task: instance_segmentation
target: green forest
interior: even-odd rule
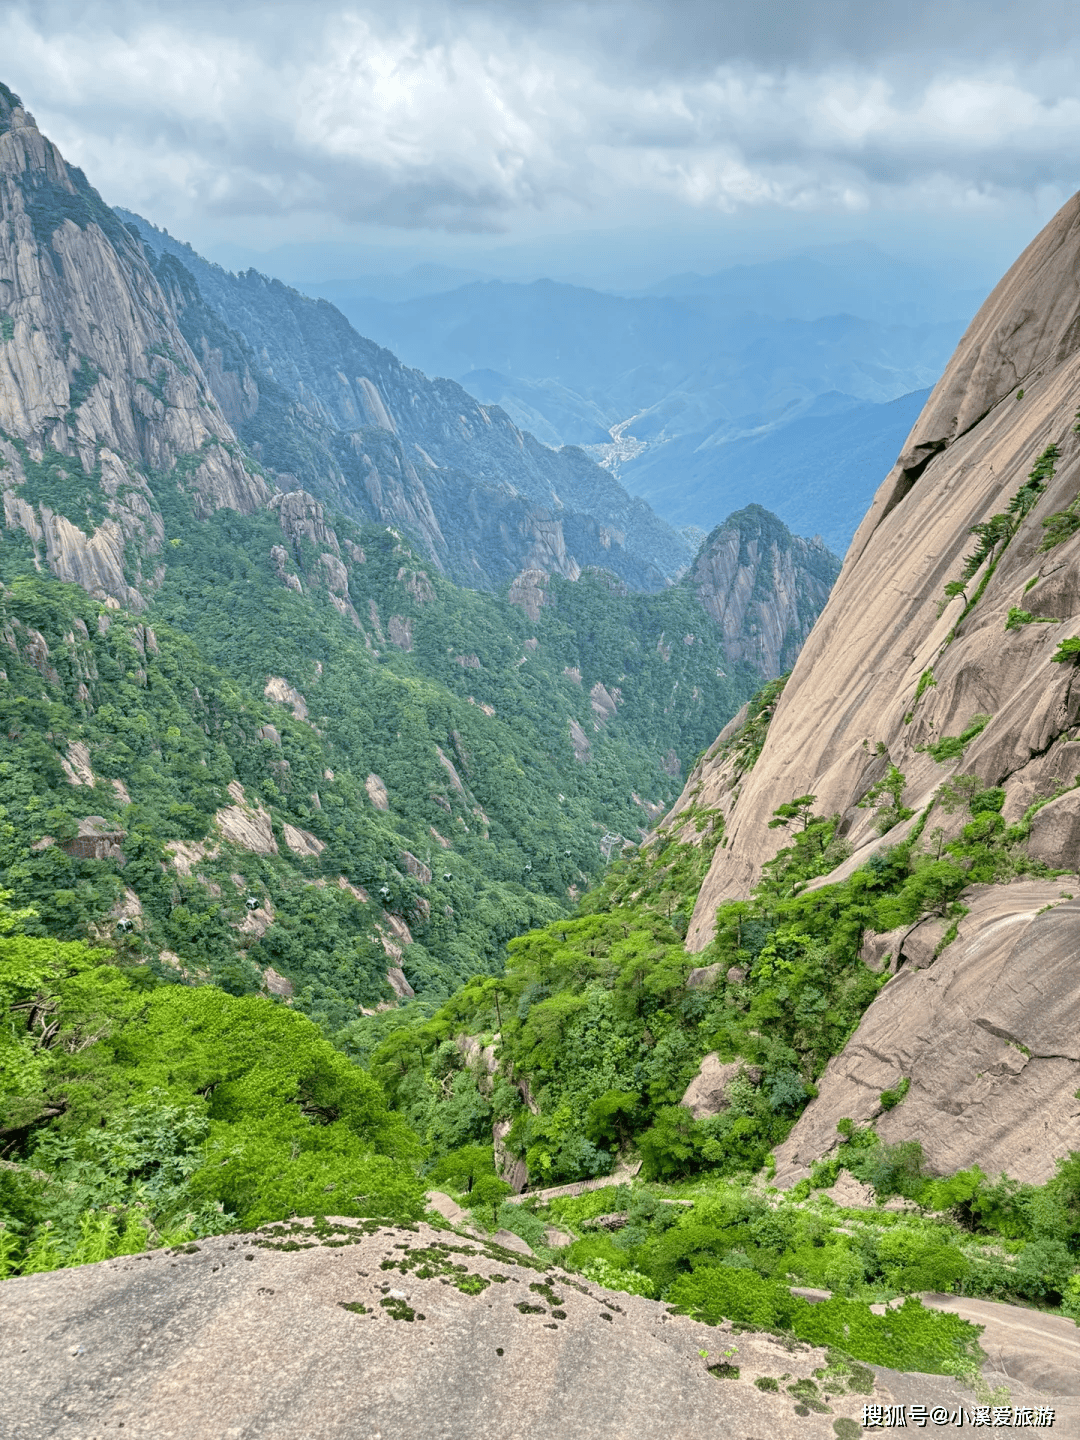
[[[10,531],[0,540],[0,885],[0,1275],[28,1274],[309,1214],[417,1221],[434,1186],[455,1196],[482,1228],[514,1230],[540,1257],[710,1321],[726,1318],[833,1347],[845,1386],[870,1362],[974,1377],[979,1361],[976,1329],[909,1298],[927,1288],[1012,1299],[1080,1317],[1080,1155],[1039,1188],[981,1174],[930,1176],[917,1143],[894,1146],[844,1121],[835,1152],[790,1192],[772,1190],[772,1156],[883,983],[859,958],[861,936],[935,913],[957,924],[966,885],[1046,870],[1023,853],[1029,819],[1007,827],[998,790],[953,786],[966,823],[951,843],[915,830],[841,883],[805,890],[846,856],[836,817],[817,813],[814,795],[794,796],[773,815],[778,849],[750,900],[722,905],[710,947],[690,957],[682,939],[724,823],[692,794],[676,821],[654,828],[704,751],[744,774],[755,764],[784,685],[731,663],[689,584],[642,596],[603,572],[548,582],[534,620],[507,596],[463,591],[444,579],[395,531],[334,518],[333,539],[285,533],[275,513],[197,517],[176,477],[151,476],[171,562],[151,605],[132,615],[42,575]],[[573,1200],[514,1197],[495,1164],[493,1125],[506,1156],[526,1163],[531,1188],[610,1176],[610,1184]],[[679,1101],[706,1054],[731,1068],[723,1112],[699,1121]],[[824,1194],[844,1169],[901,1209],[844,1210]],[[866,796],[884,831],[898,818],[904,778],[891,772]],[[717,756],[716,731],[746,701],[744,721]],[[810,1307],[791,1286],[825,1286],[834,1298]],[[904,1104],[901,1076],[882,1106]],[[883,1317],[869,1306],[903,1299]]]

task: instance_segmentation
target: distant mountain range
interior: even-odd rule
[[[502,410],[484,407],[453,381],[428,378],[355,330],[339,310],[252,270],[238,276],[210,263],[145,220],[122,210],[120,216],[154,257],[156,277],[166,291],[184,338],[199,358],[215,396],[234,431],[284,489],[300,483],[325,502],[358,520],[377,520],[403,528],[442,571],[460,584],[495,590],[524,568],[539,568],[574,579],[584,566],[601,565],[637,589],[658,590],[685,569],[693,556],[690,544],[640,500],[632,500],[615,476],[578,448],[552,449],[521,430]]]
[[[549,446],[580,445],[673,524],[710,527],[735,505],[757,502],[770,507],[795,529],[818,534],[843,551],[862,510],[919,409],[920,399],[895,404],[905,395],[923,396],[938,375],[980,297],[978,292],[956,290],[931,273],[863,245],[837,246],[780,261],[664,280],[642,295],[617,295],[544,280],[525,285],[485,280],[397,300],[362,294],[365,282],[331,281],[315,288],[338,304],[356,327],[428,373],[453,378],[484,404],[494,404]]]

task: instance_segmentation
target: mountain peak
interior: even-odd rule
[[[0,81],[0,136],[13,128],[17,128],[20,124],[34,124],[33,119],[23,107],[21,99]]]

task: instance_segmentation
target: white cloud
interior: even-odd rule
[[[286,4],[254,10],[104,6],[82,11],[6,9],[3,79],[20,93],[67,155],[81,164],[106,196],[183,231],[206,217],[232,217],[273,228],[299,216],[317,217],[331,230],[360,222],[457,230],[513,229],[532,220],[652,212],[661,207],[727,212],[772,207],[848,211],[876,207],[980,207],[1074,188],[1080,144],[1080,101],[1066,88],[1067,64],[1010,66],[1000,59],[962,64],[951,50],[927,56],[919,79],[890,61],[832,54],[798,63],[684,53],[663,63],[637,52],[657,9],[629,10],[619,44],[602,44],[604,27],[587,31],[578,9],[510,10],[466,6],[402,13]]]

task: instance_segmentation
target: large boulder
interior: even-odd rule
[[[1031,856],[1055,868],[1080,869],[1080,790],[1072,790],[1044,805],[1033,815],[1027,849]],[[1080,764],[1080,756],[1075,763]]]
[[[754,1084],[761,1076],[755,1069],[746,1070],[745,1061],[739,1060],[723,1063],[716,1052],[711,1052],[702,1059],[697,1075],[691,1080],[679,1103],[688,1108],[696,1120],[706,1119],[719,1114],[727,1108],[730,1102],[726,1093],[728,1085],[744,1070]]]
[[[874,1127],[886,1143],[918,1139],[933,1172],[949,1173],[978,1164],[990,1176],[1003,1171],[1020,1180],[1041,1184],[1055,1172],[1055,1159],[1080,1147],[1080,986],[1077,982],[1077,954],[1080,949],[1080,901],[1062,898],[1080,889],[1075,878],[975,887],[965,898],[971,912],[960,921],[958,936],[928,969],[902,967],[871,1004],[841,1054],[829,1061],[814,1098],[776,1154],[776,1183],[784,1189],[807,1175],[812,1162],[838,1145],[837,1122],[845,1117]],[[902,1077],[911,1083],[900,1105],[885,1112],[880,1093],[895,1088]]]

